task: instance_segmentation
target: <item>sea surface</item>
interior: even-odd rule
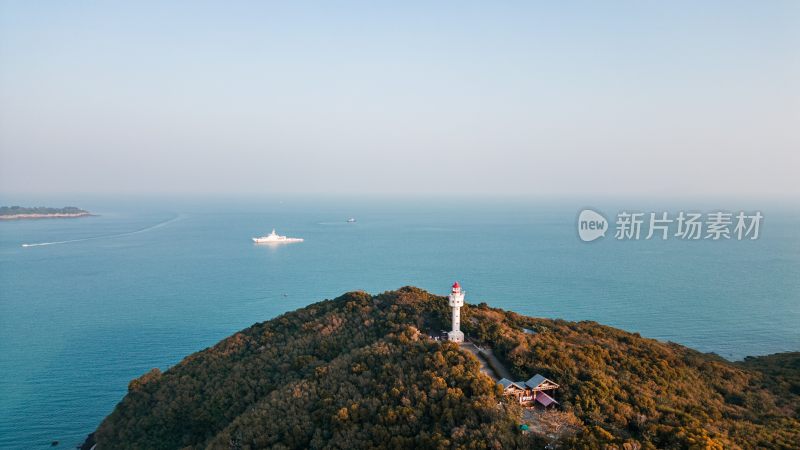
[[[126,392],[128,382],[154,367],[163,369],[245,327],[308,304],[354,290],[377,293],[411,284],[444,295],[456,279],[466,288],[466,302],[480,302],[534,316],[595,321],[735,359],[800,349],[800,207],[780,201],[715,201],[568,200],[431,198],[249,198],[227,199],[155,199],[86,198],[62,203],[37,202],[49,206],[76,205],[99,215],[87,218],[0,222],[0,448],[50,448],[52,440],[72,449],[108,415]],[[589,244],[578,240],[576,222],[578,212],[589,205],[613,222],[619,210],[664,211],[760,210],[764,216],[758,241],[613,240],[613,232]],[[305,242],[275,247],[254,245],[249,238],[269,233],[273,227],[281,234],[305,238]]]

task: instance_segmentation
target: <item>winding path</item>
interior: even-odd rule
[[[493,353],[491,349],[487,349],[481,348],[470,342],[464,342],[460,347],[476,356],[481,364],[481,372],[498,382],[502,378],[512,379],[512,375],[507,369]]]

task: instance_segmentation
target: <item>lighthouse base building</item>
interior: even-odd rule
[[[452,309],[451,322],[452,320],[452,331],[448,332],[448,340],[453,342],[462,343],[464,340],[464,335],[460,328],[460,309],[464,303],[465,292],[462,291],[458,282],[455,282],[451,290],[448,300],[449,305]]]
[[[449,332],[448,333],[448,340],[453,342],[462,343],[464,342],[464,336],[463,332],[459,331],[451,331]]]

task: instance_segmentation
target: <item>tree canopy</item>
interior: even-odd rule
[[[64,214],[88,214],[88,211],[75,207],[69,206],[61,208],[43,207],[32,207],[10,206],[0,206],[0,216],[18,215],[25,214],[27,215],[32,214],[41,215]]]
[[[242,330],[214,346],[194,354],[164,372],[154,369],[130,383],[128,393],[94,433],[99,449],[152,448],[218,448],[241,449],[272,448],[439,448],[540,448],[547,444],[564,448],[790,448],[800,441],[800,422],[798,392],[798,354],[780,356],[793,361],[794,369],[786,371],[784,361],[761,364],[759,358],[733,363],[671,343],[663,343],[591,322],[573,322],[533,318],[479,304],[462,308],[463,328],[469,339],[493,348],[495,353],[520,380],[539,372],[560,384],[558,399],[564,412],[575,419],[575,431],[556,441],[524,430],[522,409],[503,397],[500,388],[480,370],[479,360],[453,343],[431,340],[427,334],[449,326],[447,299],[410,287],[377,295],[356,291],[291,312]]]

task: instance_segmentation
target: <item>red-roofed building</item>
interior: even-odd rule
[[[520,381],[516,382],[503,378],[498,382],[503,388],[504,394],[517,400],[520,405],[530,407],[536,406],[537,404],[546,408],[559,404],[554,398],[555,390],[559,388],[559,385],[539,374],[537,374],[527,381]]]

